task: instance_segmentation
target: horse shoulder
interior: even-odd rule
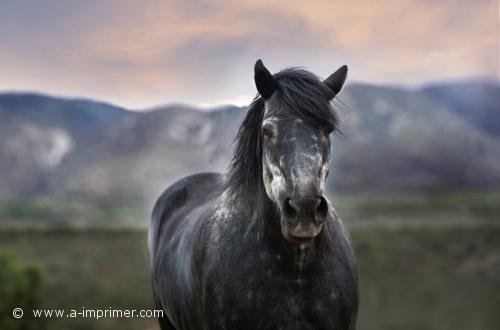
[[[155,299],[158,306],[166,311],[169,319],[177,326],[184,328],[182,325],[189,321],[189,316],[183,311],[192,309],[194,302],[195,287],[197,282],[194,267],[196,267],[196,246],[192,243],[197,240],[199,225],[203,222],[204,212],[218,193],[224,179],[223,174],[211,173],[201,173],[181,179],[168,188],[159,198],[156,203],[152,214],[148,237],[149,243],[149,250],[152,272],[152,282]]]
[[[153,209],[148,234],[148,241],[150,257],[153,259],[158,245],[158,240],[164,231],[164,227],[175,214],[180,212],[184,209],[188,207],[192,208],[201,202],[204,201],[209,193],[208,189],[212,186],[212,190],[224,180],[224,175],[219,173],[208,172],[206,173],[199,173],[182,178],[167,188],[160,196],[157,200]]]

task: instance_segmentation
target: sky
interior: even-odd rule
[[[174,102],[206,106],[224,103],[247,104],[256,93],[253,81],[253,65],[260,57],[272,72],[291,66],[301,66],[325,78],[343,64],[349,65],[349,81],[408,86],[419,86],[430,82],[472,79],[499,81],[499,22],[500,12],[498,0],[457,0],[281,1],[258,0],[240,1],[82,0],[0,0],[0,91],[33,91],[56,95],[97,99],[136,109]]]

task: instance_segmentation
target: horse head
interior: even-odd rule
[[[266,194],[279,212],[281,230],[284,238],[291,242],[300,243],[316,237],[321,231],[329,209],[329,202],[324,192],[326,180],[328,176],[331,153],[331,133],[337,129],[338,120],[331,106],[330,102],[342,88],[347,75],[347,67],[343,66],[323,81],[305,70],[293,69],[293,75],[287,75],[285,70],[273,76],[259,59],[255,64],[255,81],[257,89],[264,102],[264,111],[260,127],[260,145],[262,178]]]

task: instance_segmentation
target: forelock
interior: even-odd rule
[[[269,108],[275,111],[288,111],[290,115],[295,116],[316,127],[323,128],[328,127],[332,130],[338,130],[339,124],[338,116],[332,107],[330,101],[334,96],[332,91],[314,74],[299,68],[291,68],[278,72],[274,77],[278,85],[278,89],[268,102]]]

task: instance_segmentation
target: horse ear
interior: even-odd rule
[[[347,77],[348,69],[349,68],[345,64],[341,67],[322,82],[326,85],[333,91],[334,95],[338,94],[342,88],[343,85]]]
[[[274,92],[277,89],[277,85],[271,73],[267,69],[260,58],[255,64],[254,69],[254,78],[257,89],[259,93],[264,99],[268,99]]]

